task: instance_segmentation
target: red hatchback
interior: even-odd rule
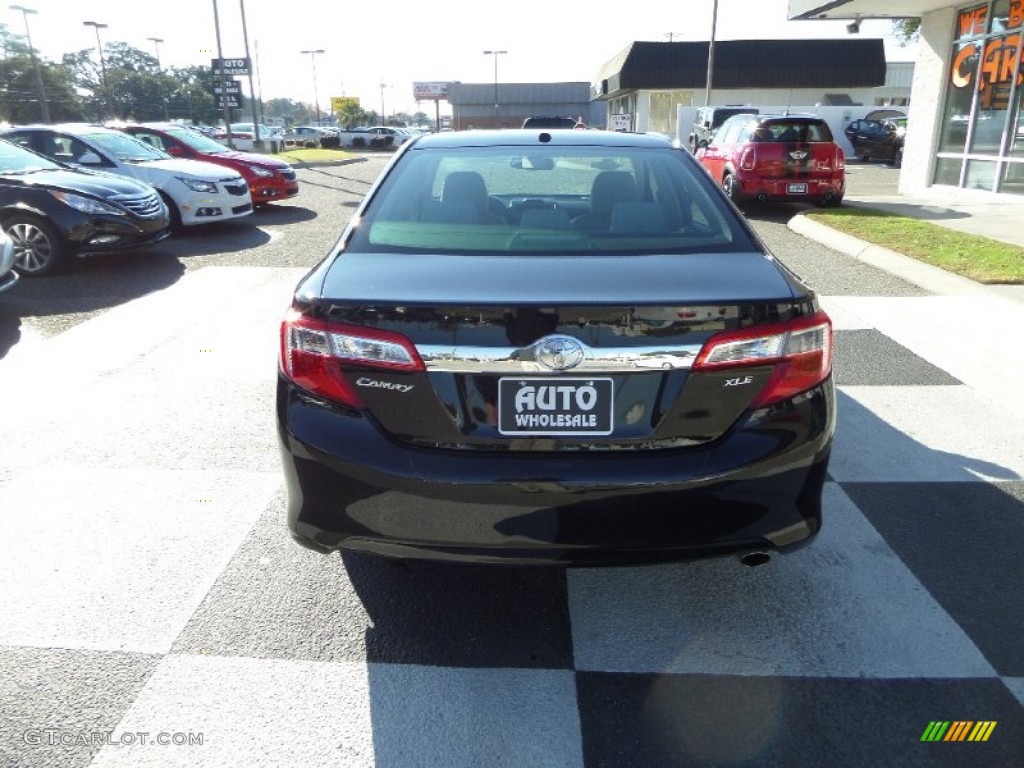
[[[292,197],[298,194],[299,186],[295,171],[288,163],[268,155],[249,153],[233,150],[186,126],[172,123],[152,123],[117,126],[121,130],[134,136],[175,157],[194,159],[229,167],[241,174],[249,186],[253,204],[260,205]]]
[[[819,117],[807,115],[738,115],[725,122],[707,145],[698,148],[697,157],[700,163],[723,188],[734,202],[752,200],[809,201],[825,206],[840,205],[845,192],[845,153],[835,141],[827,123]]]

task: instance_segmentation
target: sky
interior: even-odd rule
[[[246,55],[241,10],[244,6],[256,91],[265,100],[281,96],[313,105],[315,97],[326,111],[332,96],[358,96],[364,109],[391,113],[423,111],[433,116],[433,104],[413,101],[413,81],[454,81],[486,83],[501,82],[593,82],[604,64],[634,41],[707,41],[711,32],[713,0],[649,0],[632,7],[626,3],[585,6],[563,0],[520,0],[498,3],[464,0],[369,0],[342,3],[337,0],[178,0],[148,3],[143,0],[24,0],[21,4],[38,12],[28,17],[33,46],[44,58],[59,62],[63,53],[96,48],[96,31],[81,22],[92,21],[109,25],[99,31],[102,43],[119,41],[153,54],[158,50],[163,67],[208,64],[218,51],[213,12],[217,8],[223,57],[232,58]],[[787,0],[719,0],[716,40],[848,37],[845,21],[786,21]],[[886,37],[892,31],[890,22],[865,20],[861,27],[861,37]],[[0,19],[13,33],[24,33],[22,12],[4,9]],[[898,46],[887,42],[887,55],[891,61],[914,60],[915,50]],[[319,49],[325,53],[312,56],[301,51]],[[504,50],[506,54],[486,55],[484,50]],[[243,92],[248,93],[247,79],[243,77]],[[451,112],[442,102],[442,114]]]

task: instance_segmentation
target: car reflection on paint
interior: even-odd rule
[[[603,564],[740,554],[753,563],[806,544],[821,527],[822,492],[835,423],[831,323],[811,290],[772,256],[688,151],[655,137],[611,132],[505,130],[445,133],[413,139],[397,152],[330,253],[300,282],[281,327],[276,419],[288,491],[288,530],[299,543],[317,551],[358,550],[386,556],[505,563]]]

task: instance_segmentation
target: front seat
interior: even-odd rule
[[[576,228],[591,231],[605,231],[609,229],[613,209],[617,203],[637,202],[638,196],[635,180],[631,174],[620,171],[605,171],[597,175],[593,180],[590,202],[590,212],[575,218],[572,223]]]
[[[486,224],[491,223],[503,223],[501,219],[491,214],[489,197],[483,177],[475,171],[455,171],[444,178],[440,202],[425,209],[423,219],[430,221],[452,223]]]

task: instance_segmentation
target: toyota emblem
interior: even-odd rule
[[[557,335],[543,338],[535,344],[535,359],[542,365],[553,370],[567,370],[578,366],[584,359],[584,349],[582,343],[572,337]]]

